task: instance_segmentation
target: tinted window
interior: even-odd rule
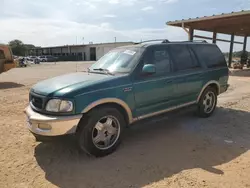
[[[2,50],[0,50],[0,59],[5,59],[4,51]]]
[[[197,64],[197,67],[200,67],[200,65],[198,61],[197,57],[192,48],[189,47],[189,51],[193,62],[196,66]]]
[[[226,67],[227,65],[224,57],[222,53],[219,48],[215,45],[193,45],[192,47],[195,51],[198,57],[201,61],[205,62],[208,68],[219,67]]]
[[[156,67],[156,75],[162,75],[162,74],[171,72],[171,62],[169,54],[167,50],[167,48],[160,47],[156,47],[149,50],[148,50],[147,54],[144,59],[144,64],[154,64]]]
[[[155,49],[154,51],[153,49],[153,59],[152,63],[155,64],[156,68],[156,72],[158,73],[165,72],[170,72],[171,68],[170,70],[170,58],[168,53],[166,49],[159,50]]]
[[[200,67],[194,56],[192,58],[191,56],[189,48],[188,49],[187,45],[172,45],[170,46],[171,52],[175,61],[175,66],[177,70],[186,70],[195,68]]]

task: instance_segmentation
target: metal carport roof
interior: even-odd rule
[[[240,36],[250,36],[250,11],[242,11],[240,12],[234,12],[227,14],[223,13],[219,15],[218,15],[199,17],[192,19],[191,18],[184,20],[179,20],[167,22],[167,25],[174,26],[182,27],[184,24],[184,27],[192,28],[198,30],[208,31],[226,34],[234,34]]]
[[[243,10],[239,12],[223,13],[219,15],[206,16],[202,17],[193,18],[171,21],[167,22],[166,24],[170,26],[182,27],[189,35],[189,40],[192,41],[194,37],[198,38],[207,39],[211,39],[215,44],[217,40],[218,41],[226,42],[230,42],[229,65],[230,67],[231,65],[232,59],[233,45],[234,43],[243,44],[243,51],[246,51],[247,37],[250,36],[250,10]],[[213,37],[194,35],[194,30],[199,30],[204,31],[213,32]],[[217,33],[226,34],[232,35],[231,36],[231,40],[219,39],[217,39]],[[234,35],[239,36],[243,36],[244,38],[244,42],[238,42],[234,41]]]

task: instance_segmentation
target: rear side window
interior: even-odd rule
[[[192,47],[196,53],[200,61],[206,62],[205,63],[208,68],[224,67],[227,67],[227,65],[224,57],[222,53],[219,48],[215,45],[192,45]]]
[[[192,54],[193,56],[191,57],[190,49],[186,46],[188,45],[182,45],[176,44],[178,45],[170,45],[170,49],[174,60],[175,60],[175,68],[179,71],[192,69],[200,67],[199,63],[198,62],[195,58],[193,54]]]
[[[0,50],[0,59],[5,59],[4,51],[2,50]]]

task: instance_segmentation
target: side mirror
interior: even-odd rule
[[[156,73],[156,69],[155,65],[151,64],[147,64],[143,66],[142,73],[144,75],[151,75]]]

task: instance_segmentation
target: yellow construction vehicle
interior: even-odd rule
[[[17,65],[16,61],[14,60],[11,48],[7,45],[0,44],[0,73],[4,72],[16,67]]]

